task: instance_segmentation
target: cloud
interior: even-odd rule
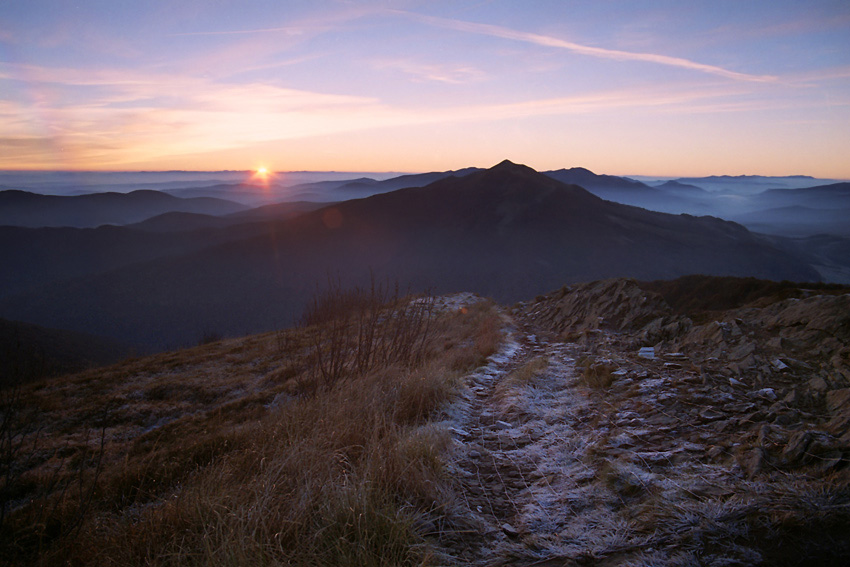
[[[372,65],[379,69],[392,69],[400,71],[412,77],[414,81],[419,82],[431,81],[452,84],[463,84],[482,81],[486,78],[486,74],[473,66],[444,64],[429,64],[416,62],[408,59],[385,59],[372,61]]]
[[[541,46],[563,49],[586,56],[624,61],[640,61],[681,68],[715,75],[739,81],[762,82],[775,82],[778,77],[767,75],[753,75],[729,70],[721,67],[705,64],[682,58],[659,54],[624,51],[588,46],[545,35],[520,31],[500,26],[436,17],[401,11],[394,12],[427,24],[463,32],[489,36],[529,43]]]
[[[309,31],[318,32],[323,32],[332,28],[317,26],[309,29],[302,26],[288,26],[286,27],[262,28],[255,29],[239,30],[205,31],[193,32],[185,32],[169,34],[171,36],[207,36],[230,35],[248,35],[272,33],[282,33],[288,35],[303,35]]]
[[[303,139],[388,128],[408,128],[412,136],[419,126],[455,123],[492,123],[538,116],[574,115],[638,109],[669,112],[737,112],[735,103],[742,94],[748,94],[751,87],[725,82],[712,85],[663,85],[589,93],[580,95],[483,104],[467,103],[436,107],[389,104],[378,98],[292,89],[264,83],[222,83],[207,78],[129,69],[104,69],[83,74],[74,69],[27,67],[30,90],[54,93],[34,105],[26,101],[0,100],[0,131],[19,140],[19,146],[8,140],[7,151],[0,153],[0,167],[20,167],[22,159],[42,167],[52,167],[59,147],[66,165],[82,168],[118,167],[122,164],[224,151],[277,141]],[[458,80],[466,72],[464,67],[429,68],[398,60],[385,63],[432,80]],[[0,74],[14,75],[16,70],[0,65]],[[41,143],[30,144],[24,140],[41,136]]]

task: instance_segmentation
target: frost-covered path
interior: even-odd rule
[[[585,400],[572,394],[566,384],[575,377],[575,346],[543,340],[530,330],[505,316],[507,337],[501,349],[488,359],[488,363],[468,376],[464,395],[454,408],[451,430],[456,442],[454,457],[449,468],[458,485],[468,529],[462,531],[451,544],[451,553],[459,563],[489,565],[518,561],[525,564],[553,556],[547,545],[535,549],[534,539],[543,538],[558,528],[559,523],[548,515],[558,489],[549,482],[574,461],[569,455],[575,439],[570,425],[563,417],[574,414]]]

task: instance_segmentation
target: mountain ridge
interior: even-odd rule
[[[207,330],[228,334],[274,329],[295,318],[317,285],[333,273],[346,285],[364,284],[370,270],[379,278],[388,278],[412,289],[430,289],[440,293],[471,290],[509,303],[570,282],[624,276],[652,280],[697,273],[764,277],[802,281],[820,279],[817,271],[737,224],[710,217],[664,214],[606,201],[575,185],[568,185],[525,166],[505,161],[489,169],[459,177],[449,176],[424,187],[409,188],[335,204],[287,220],[267,223],[262,234],[226,242],[186,254],[149,261],[46,286],[37,292],[0,300],[0,315],[41,324],[115,336],[156,349],[194,342]]]

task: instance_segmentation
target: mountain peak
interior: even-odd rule
[[[536,171],[531,168],[523,164],[517,164],[507,159],[490,168],[489,171],[497,171],[506,172],[508,171],[521,172]]]

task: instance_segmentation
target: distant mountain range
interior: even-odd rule
[[[0,317],[112,337],[152,350],[195,343],[206,333],[239,334],[282,327],[295,320],[316,288],[332,276],[346,284],[365,283],[371,272],[414,290],[473,291],[510,303],[570,283],[625,275],[647,280],[673,278],[694,273],[808,281],[821,279],[805,249],[788,251],[772,240],[753,234],[740,225],[715,218],[665,214],[603,200],[578,185],[568,184],[507,160],[490,169],[449,173],[423,187],[412,187],[333,204],[284,219],[275,213],[250,219],[244,223],[204,226],[199,230],[175,230],[184,219],[171,217],[132,227],[113,227],[51,235],[49,231],[75,229],[4,229],[12,233],[0,238],[0,258],[12,264],[18,277],[8,278],[0,292]],[[663,191],[634,182],[631,186],[638,191]],[[30,282],[25,288],[15,282],[22,278]]]
[[[47,227],[68,227],[87,228],[110,224],[127,224],[141,221],[166,212],[189,212],[202,214],[221,215],[246,210],[246,206],[230,201],[205,196],[185,199],[178,198],[159,191],[141,190],[125,193],[106,192],[74,196],[44,195],[17,190],[0,191],[0,226]]]

